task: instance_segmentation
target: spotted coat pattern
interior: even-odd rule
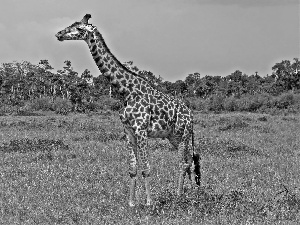
[[[134,200],[138,162],[145,180],[147,199],[147,204],[151,204],[151,200],[149,183],[150,169],[148,158],[147,138],[167,138],[170,142],[174,150],[178,150],[179,172],[178,187],[177,191],[179,195],[182,191],[183,181],[186,172],[191,175],[190,168],[194,159],[196,184],[200,185],[200,175],[199,156],[194,152],[192,157],[189,146],[189,141],[193,133],[193,119],[191,110],[180,100],[169,96],[155,89],[148,83],[146,79],[128,69],[118,61],[108,48],[102,36],[96,27],[88,23],[88,19],[91,17],[88,13],[80,22],[76,22],[55,35],[60,41],[67,40],[84,40],[88,45],[93,58],[102,74],[107,77],[110,81],[124,97],[124,107],[120,112],[120,116],[128,140],[129,160],[129,172],[131,179],[129,204],[134,206]]]

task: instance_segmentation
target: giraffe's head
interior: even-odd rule
[[[72,24],[72,25],[60,31],[55,35],[59,41],[70,40],[87,40],[88,37],[90,33],[92,33],[96,27],[91,24],[88,24],[88,20],[92,17],[91,16],[90,14],[86,14],[80,22],[76,22]]]

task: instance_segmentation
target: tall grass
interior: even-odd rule
[[[177,197],[175,192],[177,180],[178,158],[175,151],[169,151],[169,143],[165,140],[149,140],[151,172],[151,189],[155,204],[151,207],[145,207],[144,182],[139,173],[137,185],[137,207],[128,208],[129,182],[127,158],[128,153],[121,124],[116,113],[106,114],[95,113],[90,115],[78,114],[66,116],[62,115],[17,117],[10,116],[0,117],[0,178],[0,221],[4,224],[298,224],[300,220],[299,170],[300,120],[299,115],[277,116],[243,113],[217,114],[198,113],[195,117],[196,122],[194,126],[196,149],[201,155],[201,187],[197,188],[193,182],[185,186],[183,196]]]

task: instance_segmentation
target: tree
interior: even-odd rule
[[[90,82],[92,78],[93,77],[88,69],[85,69],[81,76],[81,79],[83,79],[87,81],[88,82]]]
[[[225,78],[228,83],[227,90],[227,95],[230,95],[239,96],[245,93],[247,93],[247,87],[246,87],[248,80],[248,76],[240,71],[238,70],[237,70],[233,73],[232,73]]]
[[[299,79],[299,75],[300,63],[298,59],[299,58],[294,58],[294,62],[292,63],[288,60],[282,60],[282,62],[278,63],[277,63],[272,67],[273,73],[272,73],[276,78],[276,86],[278,90],[277,92],[281,93],[281,92],[285,91],[298,89],[300,88]]]
[[[187,89],[189,96],[193,96],[196,92],[196,90],[195,86],[198,80],[200,80],[200,73],[196,72],[192,74],[190,74],[186,77],[185,82],[187,86]]]
[[[67,61],[64,61],[65,65],[63,68],[63,70],[59,70],[57,71],[60,77],[61,84],[60,89],[63,99],[70,99],[71,97],[72,92],[74,92],[76,88],[76,85],[79,80],[78,73],[75,71],[74,71],[70,61],[69,60],[65,60]]]

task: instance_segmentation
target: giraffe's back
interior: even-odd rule
[[[127,105],[121,114],[122,121],[125,125],[129,125],[135,129],[139,129],[146,130],[148,138],[164,138],[168,136],[173,133],[183,132],[185,128],[189,125],[192,118],[191,112],[189,108],[181,101],[173,98],[160,92],[156,91],[156,92],[150,94],[140,95],[137,96],[130,101],[127,102]]]

